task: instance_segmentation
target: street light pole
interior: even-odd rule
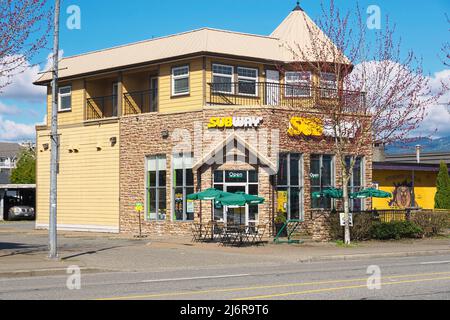
[[[58,71],[59,63],[58,65],[59,53],[59,27],[60,5],[60,0],[55,0],[54,17],[54,37],[53,60],[52,96],[52,106],[51,129],[50,140],[51,138],[51,152],[50,175],[50,204],[49,227],[49,259],[57,259],[57,186],[58,164],[59,143],[58,126]]]

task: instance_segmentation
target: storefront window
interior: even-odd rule
[[[364,182],[364,174],[363,172],[364,168],[363,164],[364,162],[362,157],[357,157],[353,170],[352,176],[350,177],[349,186],[349,193],[354,193],[359,192],[363,190]],[[350,203],[351,210],[356,212],[364,210],[363,202],[364,203],[362,199],[353,199]],[[347,163],[347,168],[351,167],[350,166],[351,158],[347,156],[346,163]]]
[[[335,185],[334,180],[334,160],[333,156],[329,155],[312,155],[311,158],[310,176],[311,184],[311,192],[320,192]],[[333,203],[332,199],[328,198],[319,198],[319,199],[311,197],[312,201],[311,207],[314,209],[322,208],[325,209],[331,209]]]
[[[166,156],[153,156],[147,158],[147,199],[146,220],[165,220],[166,218],[166,169],[167,171]]]
[[[187,201],[187,195],[194,193],[194,183],[192,165],[193,167],[193,158],[191,154],[181,154],[173,156],[173,191],[172,200],[174,213],[173,218],[174,221],[194,221],[194,201]]]
[[[277,176],[277,200],[278,204],[277,213],[285,214],[288,220],[296,219],[297,220],[304,220],[303,201],[303,176],[302,155],[293,153],[291,154],[281,154],[279,158],[279,172]]]

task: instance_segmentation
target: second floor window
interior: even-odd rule
[[[67,86],[63,87],[60,87],[59,90],[59,99],[58,103],[59,107],[59,111],[70,111],[72,107],[71,106],[72,99],[71,98],[72,90],[71,86]]]
[[[337,82],[337,78],[336,74],[332,73],[321,73],[320,79],[321,95],[322,97],[329,98],[333,98],[337,97],[337,88],[338,90]]]
[[[241,67],[238,67],[237,70],[238,76],[239,90],[239,94],[252,95],[256,96],[257,94],[258,71],[258,69]]]
[[[173,96],[189,94],[189,67],[187,64],[186,66],[176,67],[172,69],[172,94]]]
[[[285,77],[285,82],[286,86],[285,95],[287,97],[311,97],[311,72],[286,72]]]
[[[234,89],[232,84],[233,82],[234,68],[231,66],[217,64],[213,64],[212,67],[213,86],[212,90],[215,92],[232,94],[234,93]]]

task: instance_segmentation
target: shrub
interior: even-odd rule
[[[411,221],[421,228],[427,237],[431,236],[435,236],[441,233],[444,229],[448,227],[448,223],[450,212],[419,212],[412,214]]]
[[[438,174],[436,182],[437,190],[435,197],[435,209],[450,209],[450,177],[448,172],[448,168],[445,162],[442,161],[440,165],[440,170]]]
[[[354,225],[351,229],[351,240],[361,241],[370,240],[371,236],[372,225],[374,221],[373,215],[364,213],[362,214],[357,214],[353,216]],[[340,226],[340,218],[338,213],[332,213],[329,220],[330,224],[330,235],[333,240],[343,240],[343,227]]]
[[[418,238],[422,237],[424,233],[422,228],[410,221],[395,221],[387,223],[380,222],[374,223],[371,229],[371,234],[374,239],[383,240],[388,240],[393,239],[398,240],[404,238]]]

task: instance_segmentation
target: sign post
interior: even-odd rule
[[[139,235],[136,237],[140,238],[143,238],[142,234],[141,221],[141,212],[143,211],[144,207],[142,203],[136,203],[135,206],[135,210],[138,214],[139,220]]]

